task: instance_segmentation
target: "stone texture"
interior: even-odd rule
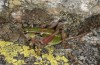
[[[80,18],[84,20],[84,18],[90,17],[92,15],[100,14],[100,1],[98,0],[86,0],[88,1],[84,0],[11,0],[7,1],[5,0],[6,4],[6,6],[10,7],[8,8],[13,8],[18,5],[30,10],[32,10],[34,8],[41,8],[46,9],[49,13],[50,14],[56,15],[60,14],[61,11],[72,13],[77,14],[79,14],[77,15],[82,17]],[[2,1],[4,0],[0,1],[0,2],[2,6],[4,2]],[[0,6],[1,9],[3,7],[1,6]]]
[[[98,28],[98,30],[94,30],[94,28],[96,28],[100,27],[100,7],[100,0],[11,0],[7,1],[5,0],[5,6],[11,10],[10,13],[11,14],[10,19],[12,20],[7,19],[8,20],[11,22],[7,23],[6,21],[6,19],[5,19],[0,18],[0,40],[4,40],[9,41],[7,40],[14,42],[20,43],[24,43],[28,40],[24,37],[23,32],[22,26],[28,27],[32,27],[36,26],[32,24],[37,24],[37,28],[38,27],[43,24],[45,24],[47,25],[51,23],[58,22],[60,20],[65,20],[62,22],[66,24],[66,28],[65,30],[69,35],[69,37],[76,36],[80,33],[89,32],[88,34],[82,37],[82,39],[78,39],[77,41],[77,38],[70,40],[67,41],[68,45],[69,45],[69,49],[66,50],[68,51],[62,50],[61,50],[57,52],[53,53],[56,55],[57,54],[62,56],[64,55],[69,58],[70,61],[72,64],[70,65],[77,65],[79,64],[74,64],[74,61],[78,60],[78,63],[81,65],[97,65],[99,58],[100,60],[99,56],[100,54],[98,49],[100,48],[95,45],[99,45],[100,43],[100,32]],[[0,8],[1,12],[3,9],[2,5],[4,4],[3,0],[0,0]],[[64,54],[67,53],[67,52],[72,54],[73,55],[70,59],[68,55],[70,54]],[[91,30],[94,32],[90,32]],[[57,48],[59,48],[58,45]],[[19,7],[21,8],[16,8]],[[17,22],[20,21],[22,22]],[[6,23],[4,23],[5,21]],[[1,24],[2,23],[4,24]],[[94,25],[95,24],[97,25]]]

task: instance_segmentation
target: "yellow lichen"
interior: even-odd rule
[[[52,54],[46,54],[42,55],[42,58],[46,58],[50,61],[51,65],[58,65],[58,64],[56,60]]]
[[[56,60],[58,61],[63,60],[64,62],[68,62],[68,58],[67,60],[63,55],[62,57],[58,56],[56,56]]]
[[[41,65],[48,65],[47,62],[46,64],[44,60],[41,60],[43,59],[47,59],[51,64],[52,65],[57,65],[60,63],[58,61],[62,60],[66,63],[63,65],[70,65],[68,63],[68,59],[63,56],[58,56],[54,57],[53,55],[54,47],[47,47],[47,49],[49,53],[43,54],[42,53],[42,57],[37,55],[34,50],[34,49],[29,48],[29,46],[15,44],[11,42],[0,41],[0,53],[5,56],[5,60],[9,63],[13,63],[14,65],[18,65],[27,64],[24,62],[24,58],[23,60],[21,59],[22,60],[13,58],[18,56],[18,53],[25,55],[23,56],[26,57],[34,56],[36,59],[43,58],[38,62],[39,61],[34,62],[34,64]]]
[[[12,64],[16,65],[20,65],[24,64],[24,60],[19,60],[16,62]]]
[[[19,53],[24,54],[24,57],[28,57],[33,56],[38,57],[38,56],[34,50],[35,49],[31,49],[27,46],[23,46],[23,51]]]

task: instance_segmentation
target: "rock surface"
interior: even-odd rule
[[[53,24],[59,21],[64,23],[66,26],[64,30],[69,35],[67,39],[66,44],[68,45],[66,49],[61,49],[63,48],[60,44],[53,46],[56,48],[52,55],[57,56],[57,55],[64,56],[68,58],[71,65],[99,65],[100,57],[99,58],[100,54],[100,0],[8,0],[0,0],[0,10],[2,15],[0,15],[0,16],[4,15],[2,16],[4,17],[0,17],[0,40],[15,42],[22,44],[22,43],[26,43],[28,40],[25,36],[25,34],[23,30],[23,27],[40,27],[41,25],[45,26],[49,26],[49,24],[53,23]],[[29,65],[32,61],[33,62],[37,60],[32,60],[36,58],[33,58],[29,57],[29,59],[27,58],[26,57],[25,62],[29,62]],[[84,33],[86,33],[86,35],[81,36],[83,37],[77,36]],[[63,62],[58,61],[56,62],[60,62],[60,65],[63,65]],[[44,49],[41,53],[47,53]],[[40,58],[36,61],[39,61],[43,58]],[[3,4],[5,8],[2,7]],[[45,25],[43,25],[44,23]]]
[[[36,7],[39,8],[43,8],[47,10],[50,14],[58,15],[61,11],[70,12],[68,13],[73,13],[77,14],[82,17],[82,19],[89,17],[92,15],[100,14],[100,1],[98,0],[86,0],[88,1],[84,0],[73,0],[75,1],[71,0],[21,0],[23,1],[19,0],[10,0],[9,3],[9,7],[12,8],[16,5],[20,5],[23,6],[23,7],[31,10]]]

